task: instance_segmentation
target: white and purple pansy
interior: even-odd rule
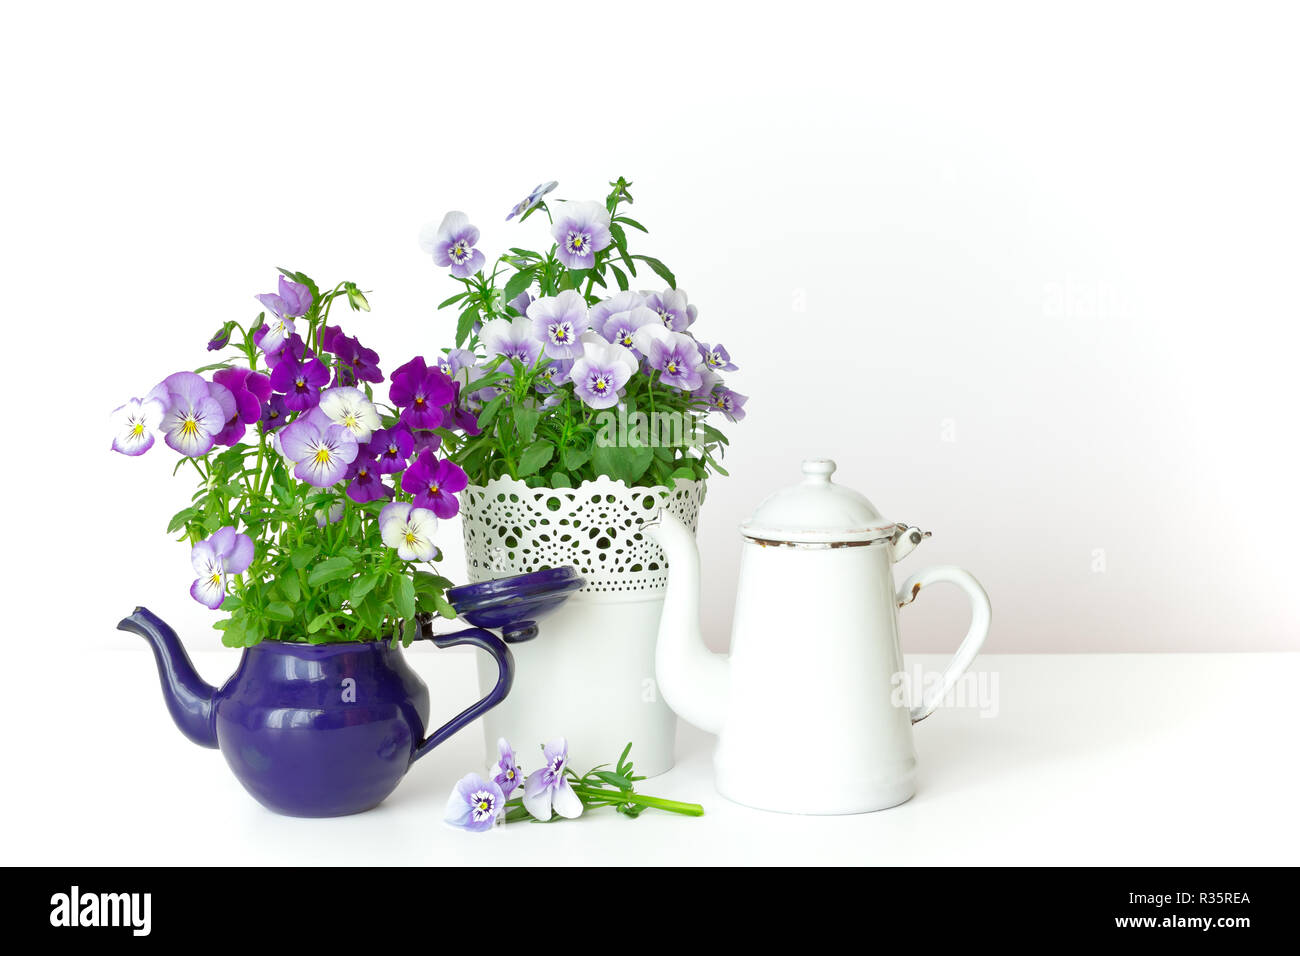
[[[679,289],[667,289],[660,292],[645,292],[646,305],[658,315],[664,326],[675,332],[683,332],[695,322],[698,312],[696,307],[688,303],[686,293]]]
[[[395,549],[399,558],[405,561],[424,562],[434,560],[438,550],[433,541],[438,519],[432,511],[424,508],[417,508],[409,502],[392,502],[382,509],[379,516],[381,538],[385,545]]]
[[[490,829],[504,811],[505,799],[502,789],[496,782],[484,779],[476,773],[469,773],[458,781],[449,798],[444,821],[455,827],[478,832]]]
[[[211,609],[218,609],[227,595],[227,576],[243,573],[250,565],[254,556],[254,544],[248,535],[236,532],[233,527],[221,527],[206,540],[200,542],[193,547],[191,557],[193,567],[197,576],[190,589],[191,596],[200,603]]]
[[[480,339],[488,357],[501,356],[511,360],[517,360],[526,368],[531,367],[541,355],[543,350],[542,342],[535,336],[533,322],[524,316],[512,319],[498,318],[485,323],[480,333]]]
[[[602,203],[590,201],[562,201],[550,205],[554,217],[551,233],[557,244],[556,256],[567,268],[579,270],[591,268],[594,264],[596,253],[608,247],[612,241],[610,213]]]
[[[543,297],[530,304],[527,310],[527,317],[532,323],[532,330],[534,337],[541,340],[544,353],[551,359],[575,359],[582,354],[581,337],[588,327],[588,313],[586,301],[580,293],[574,290],[565,290],[554,296]]]
[[[558,186],[558,181],[550,181],[538,184],[525,198],[515,205],[507,216],[506,222],[517,216],[522,216],[537,205],[544,197]]]
[[[543,749],[546,761],[545,767],[529,774],[524,785],[523,805],[532,816],[541,821],[550,820],[553,812],[570,819],[580,816],[583,808],[582,802],[572,788],[566,775],[568,757],[566,739],[561,737],[546,744]]]
[[[607,342],[592,333],[583,339],[583,355],[574,362],[568,376],[578,398],[589,407],[596,409],[610,408],[619,402],[621,388],[625,386],[638,367],[637,359],[630,350],[620,345]]]
[[[207,453],[215,443],[215,439],[235,412],[234,400],[228,389],[210,384],[196,373],[184,371],[169,376],[150,396],[160,395],[165,391],[167,408],[161,426],[166,444],[184,456],[197,457]],[[230,399],[224,405],[222,398]]]
[[[499,758],[490,771],[493,782],[497,783],[507,800],[513,791],[520,785],[522,775],[512,748],[505,738],[499,738],[498,743]]]
[[[427,253],[431,255],[437,265],[450,268],[451,274],[458,278],[468,278],[480,270],[486,261],[482,252],[475,248],[480,236],[478,228],[470,224],[465,212],[451,211],[446,214],[438,226],[426,225],[420,235],[420,246]]]
[[[133,398],[112,412],[113,437],[111,449],[125,455],[137,456],[146,452],[153,446],[155,439],[154,432],[160,428],[167,410],[165,390],[156,389],[143,399]]]
[[[660,381],[667,385],[689,392],[699,388],[702,382],[701,374],[705,367],[698,343],[687,335],[669,330],[666,326],[652,324],[641,327],[636,333],[634,339],[637,350],[645,356],[651,368],[660,372]]]

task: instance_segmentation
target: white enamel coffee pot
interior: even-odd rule
[[[966,570],[940,565],[915,573],[895,592],[891,568],[929,535],[917,528],[886,521],[865,497],[830,481],[836,463],[825,458],[803,461],[803,482],[772,494],[741,527],[743,542],[730,657],[709,652],[699,628],[700,565],[695,540],[686,527],[666,510],[643,529],[665,550],[670,572],[656,650],[657,681],[665,702],[685,720],[719,737],[714,759],[717,790],[732,801],[761,809],[804,814],[843,814],[878,810],[899,804],[913,796],[915,764],[911,725],[927,717],[970,664],[986,638],[992,614],[986,592]],[[903,669],[896,612],[931,584],[957,584],[969,597],[973,613],[969,630],[942,677],[917,705],[909,709],[898,689]]]

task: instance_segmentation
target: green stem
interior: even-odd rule
[[[640,794],[633,791],[624,791],[581,785],[572,785],[572,789],[580,798],[599,799],[613,805],[630,803],[669,811],[691,816],[702,816],[704,812],[702,805],[676,801]]]

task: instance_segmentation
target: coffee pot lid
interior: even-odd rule
[[[885,520],[866,497],[831,480],[837,464],[828,458],[805,459],[802,464],[803,481],[775,492],[763,501],[750,518],[741,525],[742,535],[755,541],[777,543],[859,543],[894,537],[899,527],[896,523]]]

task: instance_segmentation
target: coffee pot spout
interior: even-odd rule
[[[173,629],[146,608],[138,607],[118,624],[118,629],[135,633],[146,639],[154,653],[167,707],[175,723],[186,737],[203,747],[216,748],[218,744],[214,721],[214,702],[217,691],[199,676]]]
[[[656,676],[660,692],[671,709],[688,722],[710,733],[720,734],[725,718],[729,681],[729,665],[725,656],[711,652],[704,643],[699,620],[701,582],[698,550],[690,530],[673,514],[663,509],[657,519],[643,526],[643,531],[662,547],[667,559],[669,571],[656,648]]]

